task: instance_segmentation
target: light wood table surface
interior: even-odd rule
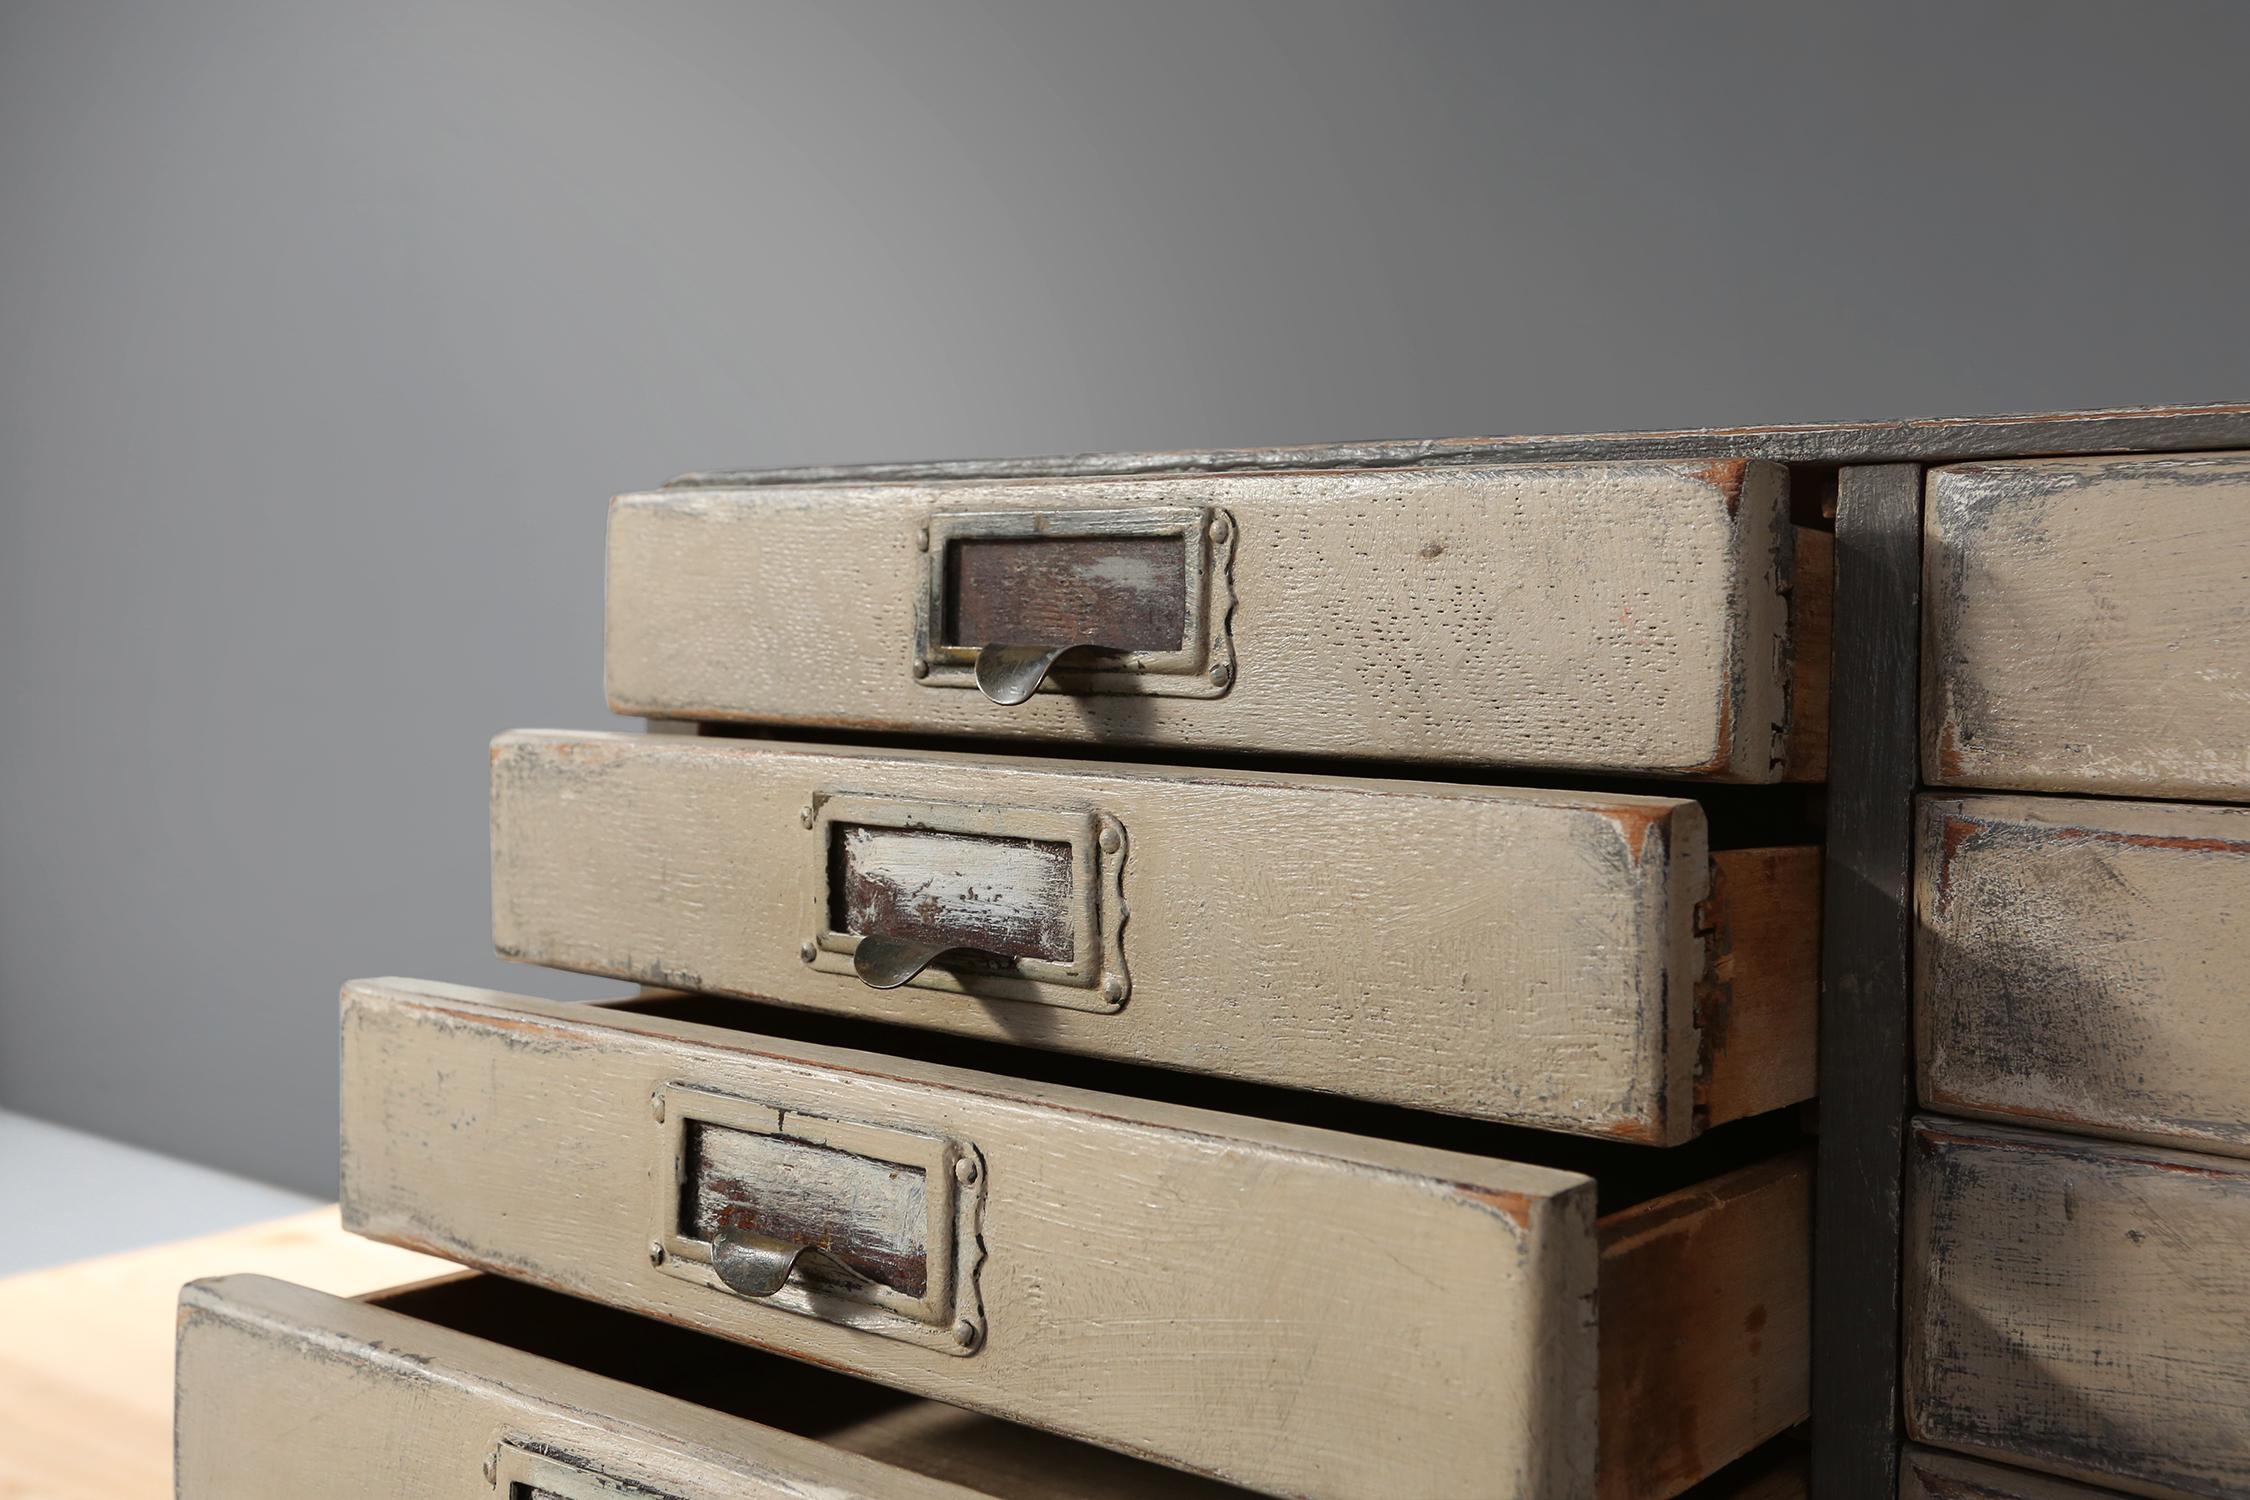
[[[450,1263],[347,1235],[333,1207],[195,1239],[0,1278],[0,1500],[162,1500],[172,1494],[171,1439],[174,1328],[178,1289],[187,1281],[222,1274],[258,1272],[340,1295],[354,1295],[451,1272]]]

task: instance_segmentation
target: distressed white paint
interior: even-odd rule
[[[1916,1036],[1921,1102],[1946,1113],[2050,1125],[2074,1131],[2250,1157],[2250,813],[2250,808],[2043,797],[1924,798],[1918,815]]]
[[[1682,799],[877,751],[708,738],[524,732],[502,737],[492,751],[494,942],[507,956],[669,987],[707,991],[1565,1130],[1673,1143],[1693,1135],[1698,1041],[1694,1005],[1706,958],[1693,919],[1710,881],[1702,810]],[[814,883],[826,881],[825,855],[801,810],[826,791],[1115,814],[1130,840],[1122,887],[1132,998],[1114,1015],[905,989],[883,992],[803,964]],[[1796,895],[1808,925],[1816,920],[1817,889]],[[1756,977],[1746,943],[1736,983]]]
[[[1925,532],[1924,755],[1926,779],[1940,784],[2250,801],[2250,453],[2061,459],[1971,464],[1936,470],[1929,477]]]
[[[1911,1133],[1906,1238],[1906,1411],[1915,1439],[2153,1496],[2250,1495],[2250,1164],[2241,1160],[1924,1118]]]
[[[485,1470],[504,1441],[561,1453],[640,1492],[720,1500],[1147,1500],[1206,1493],[1204,1485],[1150,1465],[1044,1436],[1027,1445],[1039,1468],[1006,1463],[1010,1441],[1024,1435],[989,1419],[917,1402],[899,1408],[890,1394],[867,1386],[864,1405],[825,1413],[836,1429],[815,1439],[590,1373],[408,1315],[250,1275],[193,1283],[182,1292],[178,1356],[177,1500],[502,1500]],[[744,1380],[788,1381],[790,1368],[749,1357],[741,1365]],[[754,1391],[737,1382],[721,1398],[738,1407],[756,1405]],[[910,1422],[925,1409],[951,1420]],[[777,1391],[779,1407],[802,1406]]]
[[[384,981],[345,990],[342,1197],[349,1228],[529,1280],[1279,1494],[1332,1497],[1455,1492],[1471,1480],[1499,1498],[1577,1500],[1592,1493],[1596,1454],[1594,1185],[1574,1174],[675,1022],[445,986]],[[794,1314],[671,1276],[649,1261],[656,1180],[671,1167],[651,1096],[678,1082],[790,1111],[960,1139],[982,1153],[985,1341],[967,1358]]]
[[[1792,540],[1784,469],[1775,463],[1710,461],[903,485],[682,489],[620,497],[610,512],[606,683],[613,707],[628,714],[1235,750],[1776,780],[1790,729]],[[1234,681],[1224,696],[1204,699],[1041,695],[1013,708],[911,678],[914,608],[927,560],[915,536],[934,510],[1077,510],[1222,505],[1235,519]]]

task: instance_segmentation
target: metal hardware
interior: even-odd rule
[[[1134,510],[1031,510],[984,512],[933,512],[917,534],[921,574],[911,675],[928,687],[977,688],[995,703],[1020,706],[1042,690],[1085,695],[1223,696],[1234,681],[1231,566],[1238,528],[1214,507],[1153,507]],[[989,618],[1001,593],[970,595],[974,610],[964,605],[959,574],[961,549],[983,543],[1057,542],[1082,552],[1105,538],[1115,547],[1047,565],[1059,582],[1054,595],[1037,594],[1013,638],[960,639],[957,633]],[[1160,573],[1127,579],[1118,576],[1157,565],[1151,546],[1169,542]],[[1056,632],[1041,641],[1033,631]]]
[[[976,954],[1003,964],[1013,962],[1006,956],[963,944],[918,942],[907,939],[876,935],[862,935],[852,954],[853,968],[858,977],[871,988],[879,990],[895,989],[910,982],[939,958],[948,953],[958,951]]]
[[[712,1238],[711,1268],[731,1291],[753,1298],[768,1298],[781,1291],[793,1275],[802,1272],[825,1282],[847,1286],[881,1286],[814,1246],[741,1230],[722,1228]]]
[[[669,1102],[657,1134],[668,1164],[654,1173],[652,1262],[662,1271],[740,1301],[736,1305],[816,1318],[963,1356],[982,1344],[981,1219],[986,1175],[978,1151],[966,1142],[898,1127],[824,1118],[676,1082],[660,1090]],[[957,1332],[964,1324],[980,1331],[965,1342]]]
[[[989,644],[977,648],[973,677],[978,688],[989,700],[1007,707],[1023,703],[1035,693],[1062,658],[1073,652],[1102,653],[1123,656],[1132,654],[1122,649],[1087,642],[1054,647]]]
[[[904,986],[1101,1012],[1116,1011],[1130,995],[1122,877],[1130,842],[1120,821],[1106,813],[934,802],[844,793],[814,795],[813,843],[804,867],[809,936],[799,954],[818,971],[854,975],[871,988],[887,990]],[[878,884],[914,890],[914,910],[903,931],[852,930],[886,925],[863,910],[856,925],[844,881],[845,850],[893,843]],[[1051,940],[1043,951],[986,938],[1011,922],[1038,926]],[[959,860],[975,854],[982,840],[993,863],[972,880],[961,877]],[[929,838],[928,868],[910,860],[915,834],[953,836]],[[1035,860],[1026,846],[1053,851]],[[905,836],[898,841],[868,837],[890,833]],[[1042,874],[1053,885],[1032,890]]]

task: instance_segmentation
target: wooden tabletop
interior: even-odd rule
[[[0,1279],[0,1500],[163,1500],[170,1496],[173,1345],[177,1291],[187,1281],[227,1273],[260,1273],[347,1297],[456,1270],[446,1262],[347,1235],[333,1207],[208,1236]]]

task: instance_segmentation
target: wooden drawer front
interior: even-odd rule
[[[175,1434],[178,1500],[401,1500],[715,1500],[724,1496],[799,1500],[809,1492],[874,1500],[968,1500],[972,1492],[786,1433],[395,1313],[256,1276],[192,1283],[183,1292],[180,1311]]]
[[[1941,784],[2236,800],[2250,794],[2250,454],[1977,463],[1934,471],[1929,478],[1925,541],[1925,774]]]
[[[1625,771],[1757,781],[1819,774],[1819,745],[1791,733],[1793,704],[1823,715],[1825,661],[1796,662],[1794,640],[1825,630],[1824,620],[1794,620],[1796,551],[1783,467],[1721,461],[993,483],[681,489],[621,497],[610,512],[606,680],[612,705],[626,714],[1306,754]],[[1010,706],[988,699],[973,679],[982,646],[1119,648],[1064,657],[1039,692]]]
[[[237,1276],[192,1284],[181,1295],[177,1412],[179,1500],[305,1500],[309,1496],[429,1500],[851,1500],[1223,1500],[1246,1492],[1055,1437],[490,1277],[463,1276],[349,1302],[263,1277]]]
[[[1584,1497],[1605,1463],[1603,1495],[1669,1495],[1802,1418],[1809,1177],[1796,1159],[1620,1214],[1596,1230],[1592,1182],[1576,1174],[780,1040],[616,1009],[566,1006],[473,990],[390,981],[350,985],[344,996],[343,1208],[348,1227],[555,1288],[1277,1494]],[[933,1339],[876,1318],[854,1289],[809,1255],[772,1297],[711,1274],[727,1247],[693,1244],[694,1202],[712,1178],[679,1143],[715,1119],[744,1130],[756,1115],[933,1144],[923,1188],[942,1203],[904,1232],[888,1198],[829,1191],[827,1214],[797,1213],[799,1240],[815,1246],[959,1228],[957,1277]],[[794,1192],[764,1178],[724,1191],[753,1207]],[[1648,1409],[1693,1399],[1698,1421],[1658,1422]],[[1596,1326],[1596,1280],[1615,1319]],[[1611,1400],[1637,1420],[1599,1421]]]
[[[2050,798],[1924,798],[1919,812],[1917,1038],[1921,1101],[1944,1112],[2052,1123],[2072,1131],[2250,1156],[2250,1012],[2243,1004],[2244,977],[2250,974],[2250,809]]]
[[[1701,808],[1685,800],[836,750],[694,737],[527,734],[496,743],[492,780],[495,943],[504,955],[562,968],[1551,1128],[1661,1142],[1810,1096],[1817,987],[1818,851],[1810,848],[1723,854],[1716,902]],[[895,989],[874,989],[853,970],[862,933],[975,943],[994,955],[955,952]]]
[[[1902,1453],[1900,1500],[2117,1500],[2118,1492],[1936,1451],[1909,1447]]]
[[[1914,1438],[2154,1496],[2238,1496],[2250,1492],[2250,1165],[2232,1159],[1923,1119],[1912,1132],[1907,1245],[1907,1412]]]

